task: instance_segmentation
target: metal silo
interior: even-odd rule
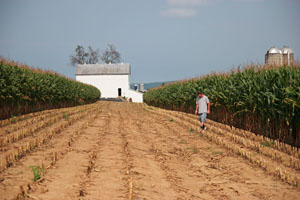
[[[282,53],[283,61],[283,65],[285,65],[289,66],[293,65],[294,61],[294,53],[292,49],[287,46],[285,46],[281,49]]]
[[[140,91],[142,91],[143,93],[144,89],[144,84],[142,82],[140,85]]]
[[[282,53],[280,49],[279,51],[279,49],[275,47],[271,47],[267,52],[265,55],[265,64],[268,65],[281,65],[283,64]]]

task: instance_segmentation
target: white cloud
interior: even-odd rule
[[[167,2],[169,6],[173,6],[174,8],[174,6],[178,7],[178,6],[182,7],[193,6],[199,6],[207,4],[210,1],[208,0],[167,0]]]
[[[265,0],[263,0],[233,0],[233,2],[261,2]]]
[[[182,18],[189,18],[195,16],[197,13],[197,11],[193,9],[176,8],[170,8],[170,9],[162,11],[161,10],[161,15],[169,17]]]
[[[197,15],[197,7],[199,7],[205,5],[210,2],[216,0],[167,0],[167,9],[160,12],[161,15],[163,16],[179,18],[189,18],[193,17]]]
[[[167,2],[167,6],[166,10],[161,11],[160,14],[163,16],[181,18],[189,18],[193,17],[197,15],[197,11],[199,7],[209,5],[213,5],[217,4],[221,2],[261,2],[265,0],[166,0]]]

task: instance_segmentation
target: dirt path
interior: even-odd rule
[[[13,199],[19,192],[19,181],[22,180],[22,185],[29,183],[29,189],[21,195],[19,193],[19,199],[89,199],[132,199],[136,200],[147,199],[205,199],[210,200],[219,199],[297,199],[300,195],[300,189],[284,182],[259,166],[250,162],[225,148],[209,140],[190,127],[187,121],[176,118],[171,115],[158,114],[159,110],[148,110],[145,106],[129,103],[106,102],[100,110],[93,112],[79,122],[66,129],[47,143],[22,159],[15,165],[2,172],[3,181],[0,182],[0,199]],[[28,167],[33,160],[51,164],[43,175],[41,181],[34,183],[30,177],[31,172]],[[60,152],[58,158],[54,163],[49,161],[49,157],[53,151]],[[24,176],[19,173],[24,172]]]

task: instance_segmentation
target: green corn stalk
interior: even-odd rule
[[[284,67],[272,67],[266,68],[254,66],[249,66],[241,70],[231,71],[230,73],[218,74],[211,74],[195,79],[176,82],[172,84],[150,90],[144,94],[144,100],[147,104],[168,109],[179,110],[187,112],[193,112],[195,107],[195,101],[198,90],[202,90],[210,98],[212,111],[209,116],[211,119],[241,128],[279,140],[295,146],[300,147],[300,66]]]
[[[20,67],[13,63],[8,62],[4,60],[0,60],[0,114],[0,119],[6,118],[12,115],[20,114],[23,112],[33,111],[47,109],[53,107],[63,107],[66,105],[76,105],[83,104],[95,101],[99,99],[101,95],[100,91],[95,87],[71,80],[57,74],[40,71],[34,71],[26,67]],[[5,113],[5,108],[10,108],[6,110],[9,113]]]

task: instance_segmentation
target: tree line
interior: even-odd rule
[[[87,52],[84,47],[78,44],[75,50],[75,54],[71,55],[70,58],[71,65],[74,66],[77,64],[85,64],[83,63],[90,64],[95,64],[99,62],[99,58],[105,63],[107,64],[112,63],[120,63],[121,61],[121,57],[120,53],[116,50],[116,47],[112,44],[108,44],[108,46],[104,52],[100,55],[99,53],[99,49],[94,50],[90,45],[87,50]]]

